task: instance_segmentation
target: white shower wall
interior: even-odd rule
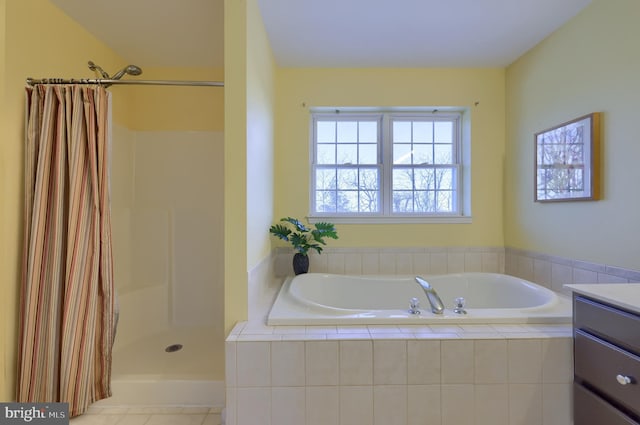
[[[221,341],[223,333],[223,260],[222,251],[223,133],[206,131],[135,131],[116,126],[114,130],[112,157],[112,191],[113,237],[116,286],[119,294],[121,317],[116,346],[124,346],[144,336],[164,331],[171,328],[203,327],[212,328],[211,337]]]

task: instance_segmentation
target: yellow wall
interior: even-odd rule
[[[269,234],[267,230],[273,221],[273,204],[274,200],[273,177],[274,160],[273,156],[274,142],[275,64],[260,14],[255,0],[250,0],[247,12],[248,28],[247,39],[247,239],[247,254],[248,268],[250,269],[268,256],[271,248]]]
[[[272,221],[273,202],[273,124],[275,89],[274,78],[275,66],[256,0],[226,0],[225,5],[225,87],[227,94],[225,101],[225,327],[227,333],[236,322],[248,319],[248,271],[268,256],[270,251],[268,227]]]
[[[640,270],[640,191],[638,187],[640,180],[640,146],[637,135],[640,52],[637,45],[640,38],[640,3],[636,0],[595,0],[584,11],[509,67],[507,71],[507,135],[505,225],[506,246],[582,260]],[[533,133],[583,115],[598,111],[603,113],[602,128],[602,167],[603,199],[596,202],[574,202],[543,204],[533,202]]]
[[[224,127],[224,89],[219,87],[173,86],[114,85],[110,89],[116,96],[124,92],[129,100],[129,107],[131,118],[128,124],[129,129],[142,130],[164,131],[175,130],[202,131],[222,131]],[[143,67],[143,73],[139,76],[125,76],[124,79],[156,80],[177,80],[220,81],[224,80],[224,68],[161,68]]]
[[[123,64],[123,60],[46,0],[4,0],[0,6],[0,22],[3,27],[3,33],[0,37],[0,54],[2,52],[0,89],[2,104],[2,125],[0,129],[0,204],[0,289],[0,321],[3,327],[0,343],[0,364],[2,368],[0,379],[0,400],[14,399],[17,327],[17,312],[21,249],[23,189],[23,152],[24,86],[26,77],[94,77],[85,65],[90,58],[110,69],[115,69]],[[126,110],[123,105],[119,110]]]
[[[246,164],[247,148],[247,33],[247,0],[225,0],[224,8],[225,18],[224,42],[225,56],[225,145],[224,149],[225,177],[224,209],[225,257],[225,330],[227,334],[237,321],[247,319],[247,219],[246,206],[247,168]]]
[[[332,106],[453,106],[469,108],[471,114],[472,208],[473,223],[469,224],[432,224],[338,225],[340,240],[331,241],[331,246],[368,247],[459,246],[502,246],[503,180],[502,168],[505,148],[505,82],[504,69],[308,69],[286,68],[277,71],[276,151],[275,160],[275,217],[289,216],[304,217],[309,213],[309,107]]]
[[[6,216],[5,201],[0,208],[0,383],[0,401],[12,399],[13,367],[12,363],[13,357],[9,352],[10,342],[15,338],[10,330],[11,339],[7,337],[8,327],[15,328],[14,308],[10,307],[10,300],[16,299],[14,289],[10,283],[15,275],[16,269],[9,259],[9,255],[16,255],[15,248],[11,249],[5,239],[5,234],[8,223]],[[0,0],[0,133],[4,142],[4,129],[8,126],[5,116],[6,111],[5,88],[5,77],[6,73],[5,56],[6,0]],[[3,199],[8,187],[4,187],[8,177],[6,167],[6,158],[4,148],[5,143],[0,143],[0,199]]]

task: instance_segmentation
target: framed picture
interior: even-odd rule
[[[539,202],[577,201],[596,200],[600,198],[599,187],[600,113],[591,113],[535,134],[535,176],[534,201]]]

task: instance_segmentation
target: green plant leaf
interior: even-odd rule
[[[277,224],[270,227],[269,231],[276,236],[281,239],[287,241],[289,241],[289,235],[290,235],[292,231],[288,228],[286,226],[279,224]]]
[[[295,249],[302,254],[307,254],[309,246],[306,236],[300,233],[292,233],[290,237],[290,241]]]
[[[285,221],[290,223],[294,225],[299,232],[307,232],[311,229],[309,229],[302,223],[297,219],[290,217],[286,217],[288,218],[282,218],[281,221]]]

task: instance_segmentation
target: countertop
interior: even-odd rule
[[[640,283],[621,283],[619,284],[573,284],[565,285],[565,287],[579,294],[599,300],[603,302],[618,306],[624,309],[640,314]]]

